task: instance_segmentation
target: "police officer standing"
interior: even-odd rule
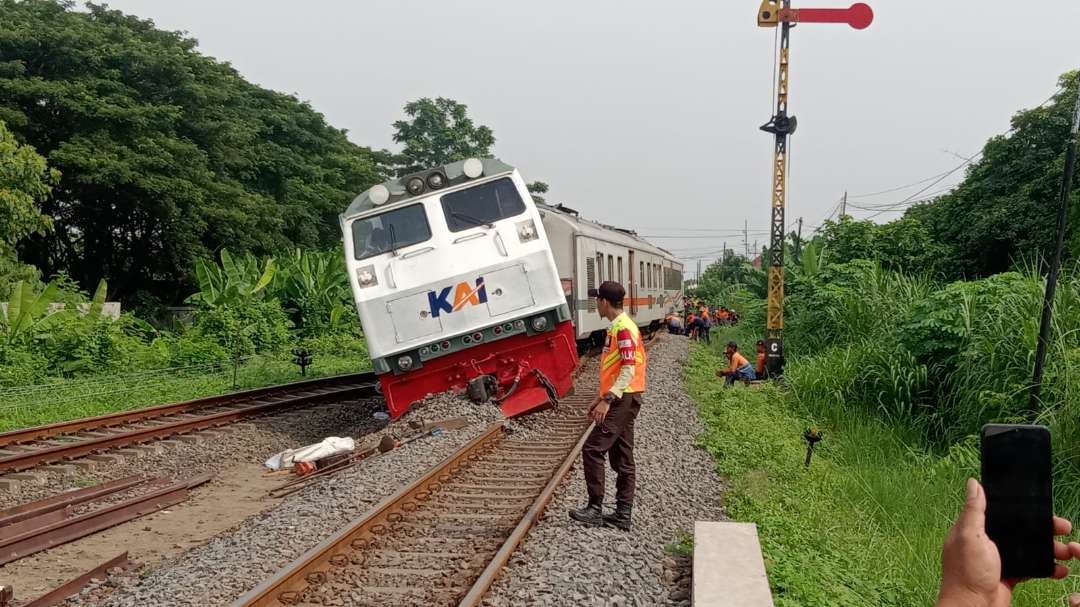
[[[647,360],[640,332],[635,322],[622,310],[625,290],[618,282],[607,281],[588,293],[590,297],[596,297],[599,315],[611,322],[600,361],[600,377],[599,394],[590,407],[589,417],[596,423],[582,449],[583,468],[588,495],[588,504],[583,508],[568,512],[573,520],[592,525],[608,525],[624,530],[630,530],[632,505],[635,487],[634,438],[634,422],[640,408],[645,385]],[[605,453],[617,475],[615,512],[603,514]]]

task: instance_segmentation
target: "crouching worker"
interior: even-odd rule
[[[589,297],[596,297],[599,315],[611,322],[600,361],[599,393],[589,409],[589,416],[595,423],[582,448],[583,469],[589,501],[584,508],[569,511],[569,516],[574,520],[591,525],[606,525],[625,530],[630,530],[632,505],[635,489],[634,422],[639,411],[645,386],[647,360],[641,335],[635,322],[622,311],[624,288],[616,282],[606,281],[596,290],[590,290]],[[616,475],[616,508],[612,514],[603,514],[605,453]]]
[[[725,355],[729,360],[729,364],[728,369],[717,370],[717,377],[725,377],[725,386],[729,386],[733,385],[735,381],[740,380],[748,384],[751,380],[755,379],[755,371],[746,358],[737,351],[739,346],[733,341],[728,343],[725,349]]]

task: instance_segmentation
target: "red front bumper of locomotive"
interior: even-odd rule
[[[495,376],[504,397],[500,400],[502,412],[509,417],[544,408],[551,403],[550,391],[554,391],[560,398],[570,391],[573,381],[572,375],[578,361],[574,330],[571,322],[567,321],[558,324],[552,331],[531,335],[519,335],[483,344],[428,361],[420,369],[396,375],[391,372],[379,376],[384,398],[391,416],[395,418],[408,411],[411,405],[431,394],[464,390],[469,381],[481,375]]]

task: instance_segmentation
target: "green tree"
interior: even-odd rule
[[[537,194],[546,194],[549,190],[549,186],[547,183],[540,181],[535,181],[527,184],[527,189],[530,193]]]
[[[861,259],[875,261],[886,269],[908,273],[938,275],[951,263],[949,247],[936,239],[929,227],[916,218],[908,217],[884,224],[876,224],[868,220],[856,220],[846,215],[835,221],[826,221],[821,230],[820,239],[830,262],[843,263]]]
[[[870,221],[864,221],[856,220],[849,216],[845,215],[835,220],[826,220],[820,230],[821,238],[824,245],[829,251],[830,259],[837,263],[844,263],[857,259],[876,259],[878,255],[877,232],[877,225]]]
[[[913,207],[905,216],[919,220],[928,228],[933,240],[951,247],[949,271],[951,277],[970,277],[985,276],[1010,269],[1019,259],[1045,256],[1052,250],[1056,221],[1055,209],[1063,170],[1065,145],[1068,136],[1077,90],[1077,71],[1059,77],[1060,90],[1047,105],[1018,112],[1012,119],[1012,130],[1007,134],[993,137],[984,146],[980,158],[970,166],[963,182],[950,193],[930,202]],[[1080,221],[1080,189],[1074,186],[1070,214],[1072,228]],[[1070,229],[1069,258],[1080,254],[1080,230]]]
[[[4,123],[0,120],[0,265],[8,269],[15,264],[15,245],[24,238],[33,234],[43,234],[52,227],[51,219],[40,211],[37,203],[49,196],[52,187],[59,179],[58,171],[48,168],[45,160],[31,146],[17,142]]]
[[[56,230],[26,239],[20,247],[21,256],[50,275],[65,270],[86,289],[106,276],[116,296],[129,300],[142,291],[164,301],[178,301],[193,289],[195,260],[213,258],[213,252],[226,245],[235,251],[266,255],[295,247],[316,248],[332,246],[340,239],[336,216],[354,194],[383,179],[389,155],[351,144],[343,131],[328,126],[320,114],[294,97],[263,89],[244,80],[232,67],[198,53],[194,39],[154,28],[153,23],[93,3],[76,12],[74,2],[53,0],[0,0],[0,117],[19,138],[36,148],[63,176],[40,206],[55,222]]]
[[[767,289],[766,273],[756,268],[744,257],[726,253],[722,258],[712,263],[703,271],[696,288],[690,295],[699,298],[703,299],[712,304],[725,303],[724,298],[735,290],[745,290],[759,297],[764,297]]]
[[[397,160],[399,176],[471,157],[490,157],[495,138],[490,128],[482,125],[477,126],[467,114],[467,106],[452,99],[440,97],[435,99],[423,98],[407,103],[404,110],[409,119],[394,122],[394,141],[405,145]]]

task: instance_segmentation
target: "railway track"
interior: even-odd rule
[[[234,607],[336,604],[337,595],[346,594],[351,605],[476,605],[535,520],[574,461],[589,424],[584,414],[590,398],[571,398],[559,405],[564,412],[540,436],[525,440],[515,439],[502,422],[496,423],[448,459],[309,552],[234,603]]]
[[[529,438],[516,438],[501,421],[492,425],[451,456],[417,479],[238,599],[232,607],[251,607],[316,605],[456,605],[463,607],[480,605],[486,592],[534,523],[540,518],[556,489],[576,461],[593,423],[585,416],[592,401],[591,391],[583,390],[583,395],[563,399],[552,418],[542,421],[539,428],[529,429]]]
[[[167,438],[171,436],[218,427],[285,408],[331,400],[376,395],[374,373],[357,373],[310,380],[176,403],[0,433],[0,474],[27,470],[42,465],[64,461],[108,450]]]

